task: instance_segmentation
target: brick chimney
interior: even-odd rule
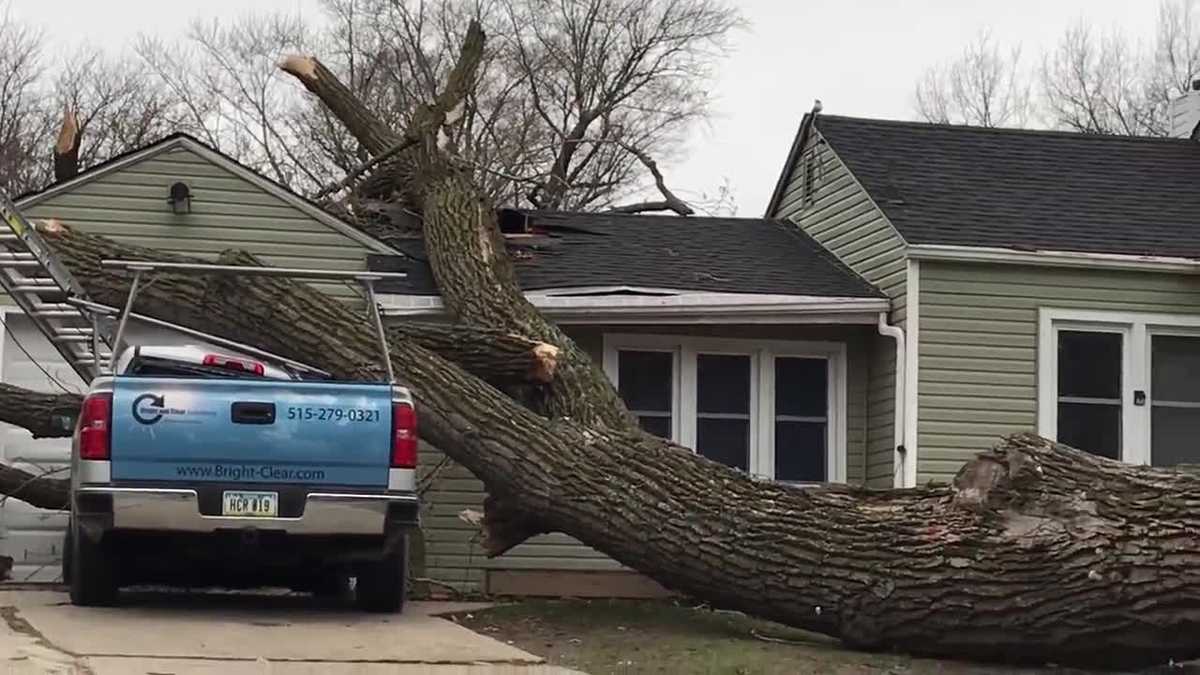
[[[1189,138],[1200,141],[1200,79],[1192,81],[1192,87],[1190,91],[1170,103],[1168,110],[1168,116],[1171,127],[1171,136],[1177,138]]]

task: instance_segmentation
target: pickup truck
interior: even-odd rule
[[[414,473],[417,457],[416,414],[409,391],[400,385],[308,379],[282,365],[194,346],[142,346],[125,349],[109,376],[95,378],[84,400],[73,437],[70,523],[64,555],[64,573],[74,605],[101,605],[115,603],[120,586],[154,583],[233,587],[282,586],[318,594],[348,594],[352,577],[356,604],[368,611],[400,611],[405,599],[408,533],[419,523]]]

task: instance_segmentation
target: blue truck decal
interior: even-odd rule
[[[245,379],[193,380],[179,378],[117,377],[114,386],[112,475],[115,480],[323,484],[353,486],[385,486],[388,478],[391,413],[391,389],[389,385],[316,381],[304,382]],[[237,405],[251,406],[258,417],[237,421]]]

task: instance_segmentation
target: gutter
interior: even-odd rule
[[[951,262],[978,262],[1057,267],[1096,268],[1154,272],[1193,273],[1200,272],[1200,260],[1183,257],[1100,253],[1053,250],[1022,250],[994,247],[929,244],[911,244],[906,249],[908,257],[913,260],[927,260]]]
[[[877,325],[879,334],[894,339],[896,343],[896,352],[894,406],[894,487],[904,487],[905,464],[908,459],[907,450],[904,444],[907,418],[906,399],[906,338],[904,330],[888,323],[887,312],[879,312]]]

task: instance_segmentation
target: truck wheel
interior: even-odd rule
[[[70,533],[70,562],[68,566],[70,572],[69,583],[71,604],[82,606],[101,606],[115,604],[118,587],[116,578],[114,560],[110,551],[100,542],[93,541],[81,533],[77,525],[73,521]]]
[[[356,582],[355,597],[357,605],[364,611],[401,613],[405,601],[407,581],[407,538],[405,534],[399,541],[395,551],[376,562],[366,564],[359,571]]]

